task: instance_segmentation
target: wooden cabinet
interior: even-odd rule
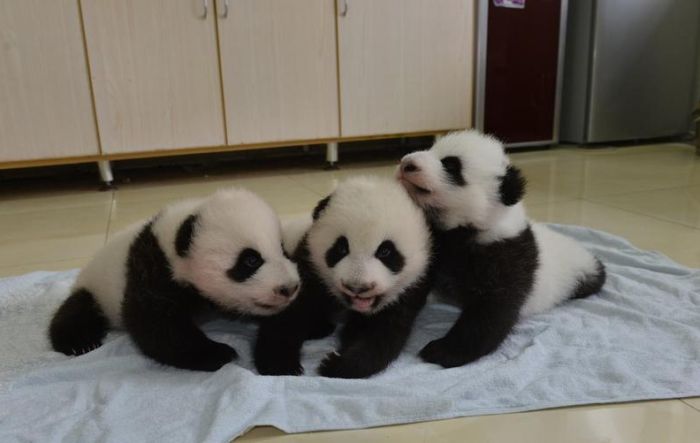
[[[218,20],[224,97],[229,144],[238,144],[337,137],[339,133],[336,60],[334,0],[231,0],[225,18],[224,1],[220,0],[218,7],[220,16]]]
[[[474,53],[474,0],[339,0],[339,10],[338,25],[342,131],[342,136],[358,136],[380,134],[389,134],[471,127]]]
[[[107,154],[224,145],[225,138],[214,12],[210,1],[205,15],[204,1],[196,0],[83,0],[82,4],[86,38],[94,91],[96,111],[103,152]]]
[[[81,28],[78,0],[0,0],[0,162],[40,159],[51,159],[99,154],[99,150],[91,99],[89,81]]]

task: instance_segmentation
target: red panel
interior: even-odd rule
[[[493,1],[489,0],[485,102],[485,130],[510,143],[545,140],[553,139],[553,121],[554,117],[558,52],[560,12],[561,5],[560,0],[526,0],[525,9],[513,9],[493,6]]]

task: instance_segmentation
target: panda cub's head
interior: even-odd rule
[[[526,223],[522,205],[518,205],[524,193],[525,181],[519,169],[511,165],[502,145],[497,139],[474,131],[463,131],[449,134],[437,141],[429,150],[411,153],[403,157],[396,176],[411,196],[433,219],[442,229],[450,229],[460,226],[470,226],[482,230],[488,230],[504,222],[509,225],[501,228],[517,231]]]
[[[163,246],[170,259],[174,279],[194,286],[205,297],[223,309],[251,315],[272,315],[287,307],[296,296],[301,282],[296,267],[284,254],[281,243],[281,227],[277,215],[269,205],[253,193],[242,189],[228,189],[219,191],[212,196],[194,203],[167,208],[156,220],[154,228],[173,240],[168,247]],[[179,220],[180,224],[159,223],[159,218]],[[172,232],[168,235],[163,232],[168,229]]]
[[[307,234],[307,242],[313,266],[331,292],[351,309],[364,314],[375,313],[399,299],[402,293],[422,278],[428,265],[431,246],[430,234],[423,214],[397,182],[390,180],[366,177],[355,177],[339,184],[332,194],[320,201],[313,213],[314,221]]]

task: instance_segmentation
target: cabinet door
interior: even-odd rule
[[[219,18],[219,32],[227,127],[230,144],[338,137],[338,119],[334,0],[230,0],[228,16]],[[223,16],[224,1],[218,3],[219,14]]]
[[[82,0],[87,45],[94,90],[96,111],[103,152],[117,153],[223,145],[225,141],[215,26],[215,15],[210,1],[205,15],[204,0]]]
[[[342,135],[347,136],[400,133],[471,127],[472,104],[474,21],[474,0],[338,0],[340,14],[347,4],[345,16],[338,16]]]
[[[98,142],[91,100],[89,81],[81,28],[78,0],[0,0],[0,161],[11,161],[67,157],[99,154]]]

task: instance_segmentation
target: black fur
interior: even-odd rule
[[[448,182],[454,185],[459,186],[465,186],[466,182],[463,176],[462,169],[463,171],[463,166],[460,158],[456,156],[448,156],[441,159],[443,169],[447,174]]]
[[[186,218],[177,231],[175,241],[175,248],[178,256],[183,257],[187,256],[195,233],[195,227],[198,217],[197,215],[191,215]]]
[[[245,281],[252,277],[265,262],[259,252],[251,248],[246,248],[239,254],[234,266],[227,271],[227,275],[233,280],[240,283]]]
[[[450,230],[436,233],[437,247],[437,263],[436,288],[438,292],[460,303],[463,309],[460,317],[445,336],[431,342],[421,350],[420,355],[425,361],[438,364],[445,367],[452,367],[464,365],[492,352],[502,343],[518,320],[520,310],[533,286],[535,273],[538,266],[538,247],[530,226],[516,237],[487,244],[476,243],[476,229],[467,226]]]
[[[312,218],[313,220],[317,220],[320,216],[324,209],[326,208],[330,201],[332,195],[328,195],[328,196],[319,201],[314,209],[312,214]]]
[[[51,322],[49,330],[50,341],[54,349],[67,355],[80,355],[88,352],[100,346],[107,332],[109,325],[108,321],[96,301],[92,293],[84,289],[79,289],[71,294],[58,309]]]
[[[326,251],[325,256],[325,260],[328,267],[332,268],[346,256],[349,254],[349,244],[347,238],[344,236],[339,236],[336,240],[332,246]]]
[[[140,350],[147,356],[161,363],[185,369],[214,371],[234,359],[237,355],[234,349],[225,344],[212,341],[193,322],[192,314],[207,302],[194,287],[173,280],[169,263],[152,230],[152,224],[147,224],[131,245],[127,264],[127,278],[122,310],[122,317],[125,328]]]
[[[375,257],[379,259],[385,266],[395,274],[398,274],[403,268],[405,264],[405,258],[397,249],[392,240],[386,240],[380,244],[375,253]]]
[[[289,308],[278,315],[261,320],[257,339],[254,350],[255,365],[259,373],[269,375],[296,375],[304,373],[300,361],[303,342],[308,339],[319,338],[331,333],[335,327],[334,319],[345,310],[325,285],[312,266],[305,237],[295,254],[302,283],[301,292]],[[415,318],[425,303],[430,287],[430,277],[426,276],[403,293],[397,302],[372,315],[365,315],[348,310],[347,320],[340,334],[340,345],[337,353],[330,353],[319,366],[319,373],[324,376],[342,378],[365,378],[384,370],[401,352],[410,333]]]
[[[597,293],[601,290],[606,280],[606,273],[604,265],[600,261],[596,260],[597,264],[595,274],[587,275],[579,281],[572,298],[584,298]]]
[[[522,199],[525,192],[526,180],[522,175],[520,169],[512,165],[508,165],[506,173],[501,179],[501,182],[499,188],[500,199],[503,204],[507,206],[512,206]]]

